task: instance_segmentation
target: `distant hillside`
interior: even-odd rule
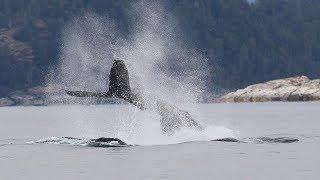
[[[188,42],[205,54],[212,72],[209,77],[210,81],[208,86],[212,91],[216,87],[230,89],[245,87],[246,85],[269,80],[298,75],[306,75],[311,78],[320,78],[320,1],[316,0],[257,0],[253,3],[249,3],[245,0],[163,0],[165,10],[173,14],[179,23]],[[24,89],[41,84],[50,67],[56,64],[59,51],[59,40],[61,31],[68,20],[87,11],[93,11],[101,15],[106,15],[116,19],[124,34],[130,32],[130,25],[128,18],[129,1],[107,0],[92,0],[88,1],[82,0],[0,0],[0,96],[17,89]]]

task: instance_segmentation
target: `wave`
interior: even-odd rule
[[[105,138],[103,137],[95,139],[85,138],[65,137],[51,137],[49,138],[43,139],[35,141],[31,141],[27,143],[30,144],[46,144],[65,145],[79,146],[96,147],[122,147],[133,146],[128,144],[117,138]]]
[[[252,137],[248,138],[239,139],[231,138],[224,138],[212,140],[212,141],[229,142],[247,143],[263,144],[270,143],[292,143],[300,141],[300,140],[296,138],[286,137],[274,137],[276,138],[268,137]]]
[[[137,146],[139,145],[129,144],[126,143],[120,139],[116,138],[109,138],[103,137],[94,139],[86,138],[63,137],[51,137],[49,138],[43,139],[36,141],[31,141],[27,143],[30,144],[45,144],[66,145],[76,146],[97,147],[105,147],[103,148],[112,147],[122,147]],[[207,141],[208,142],[212,141],[219,142],[245,143],[258,144],[279,143],[294,143],[300,141],[299,139],[290,137],[277,137],[273,138],[269,137],[254,137],[239,139],[228,137],[230,138],[220,138]],[[196,141],[186,141],[182,143],[190,143]],[[177,143],[177,144],[181,144],[181,143]]]

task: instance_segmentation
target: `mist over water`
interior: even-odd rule
[[[132,27],[130,33],[124,36],[112,18],[91,13],[87,13],[74,19],[65,26],[62,35],[59,64],[48,76],[48,84],[59,84],[70,90],[79,90],[105,92],[109,86],[109,74],[113,59],[119,59],[124,60],[129,71],[130,84],[133,91],[139,91],[150,106],[154,103],[153,99],[160,98],[184,110],[183,104],[194,104],[200,101],[205,93],[205,87],[208,70],[204,56],[184,43],[178,24],[170,13],[165,12],[161,4],[142,1],[132,4],[128,13]],[[119,119],[127,119],[122,116],[130,117],[128,121],[119,120],[117,133],[113,135],[136,144],[148,144],[152,142],[165,143],[175,143],[193,140],[207,140],[218,137],[233,136],[232,130],[221,127],[207,127],[203,132],[197,132],[187,129],[183,129],[170,137],[161,134],[159,116],[151,111],[141,111],[137,109],[124,114],[119,114]],[[193,106],[192,116],[201,117],[201,114],[197,114],[197,106]],[[92,122],[88,124],[84,118],[81,123],[86,128],[90,128]],[[96,136],[108,136],[97,131]],[[91,102],[90,98],[82,98],[86,102]],[[91,128],[90,135],[98,130]],[[106,116],[102,116],[107,120]]]

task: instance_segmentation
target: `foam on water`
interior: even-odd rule
[[[193,129],[187,128],[182,128],[173,134],[169,136],[163,133],[161,129],[160,119],[160,115],[152,111],[146,110],[147,111],[142,111],[138,109],[133,106],[121,107],[116,107],[108,111],[115,112],[106,115],[97,111],[103,120],[111,129],[105,129],[101,126],[88,126],[83,124],[84,127],[77,127],[86,131],[82,131],[80,137],[98,138],[101,137],[113,137],[118,138],[129,144],[140,145],[149,145],[172,144],[194,141],[207,141],[227,137],[236,138],[240,135],[233,130],[220,126],[208,125],[204,124],[205,129],[201,131]],[[97,106],[100,108],[109,108],[102,106]],[[108,117],[108,116],[112,116],[112,121]],[[202,119],[198,116],[194,116],[197,118]],[[124,114],[128,114],[125,117]],[[102,117],[106,116],[106,118]]]
[[[145,145],[173,144],[185,142],[196,141],[208,141],[219,138],[230,137],[235,138],[236,134],[230,129],[220,126],[214,126],[212,125],[206,126],[204,130],[200,131],[192,129],[186,127],[181,129],[177,131],[173,134],[169,136],[165,134],[161,131],[161,126],[159,118],[157,115],[149,115],[153,113],[147,112],[143,112],[144,115],[149,116],[149,118],[142,118],[138,125],[134,127],[131,126],[130,133],[128,133],[128,129],[124,128],[120,128],[118,132],[117,137],[130,144]]]
[[[89,138],[76,138],[58,137],[51,137],[42,139],[39,140],[26,142],[29,144],[40,143],[45,143],[61,145],[65,144],[68,145],[83,146],[87,146],[90,140]]]

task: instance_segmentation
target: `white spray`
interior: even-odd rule
[[[108,90],[108,77],[113,59],[121,59],[125,61],[129,70],[131,89],[141,89],[146,100],[149,97],[154,97],[162,99],[176,106],[180,104],[192,104],[197,103],[204,93],[205,85],[205,78],[208,71],[205,59],[201,54],[185,45],[178,30],[179,28],[172,15],[164,11],[160,4],[142,1],[133,4],[130,12],[131,22],[134,25],[131,34],[125,37],[121,35],[119,30],[112,19],[106,17],[102,17],[92,13],[76,18],[65,27],[62,37],[62,44],[59,64],[48,77],[48,83],[64,85],[67,89],[78,90],[97,91],[102,92]],[[140,112],[140,110],[130,111],[124,116],[130,116],[130,121],[120,121],[116,136],[128,142],[139,144],[158,144],[175,143],[193,140],[207,140],[211,138],[216,138],[228,136],[232,136],[232,131],[225,128],[214,127],[210,127],[201,132],[185,129],[171,136],[162,135],[159,124],[159,116],[151,112]],[[171,65],[178,73],[169,73],[168,69]],[[201,111],[193,110],[193,113]],[[96,135],[102,135],[98,131]],[[201,115],[195,114],[198,118]]]

